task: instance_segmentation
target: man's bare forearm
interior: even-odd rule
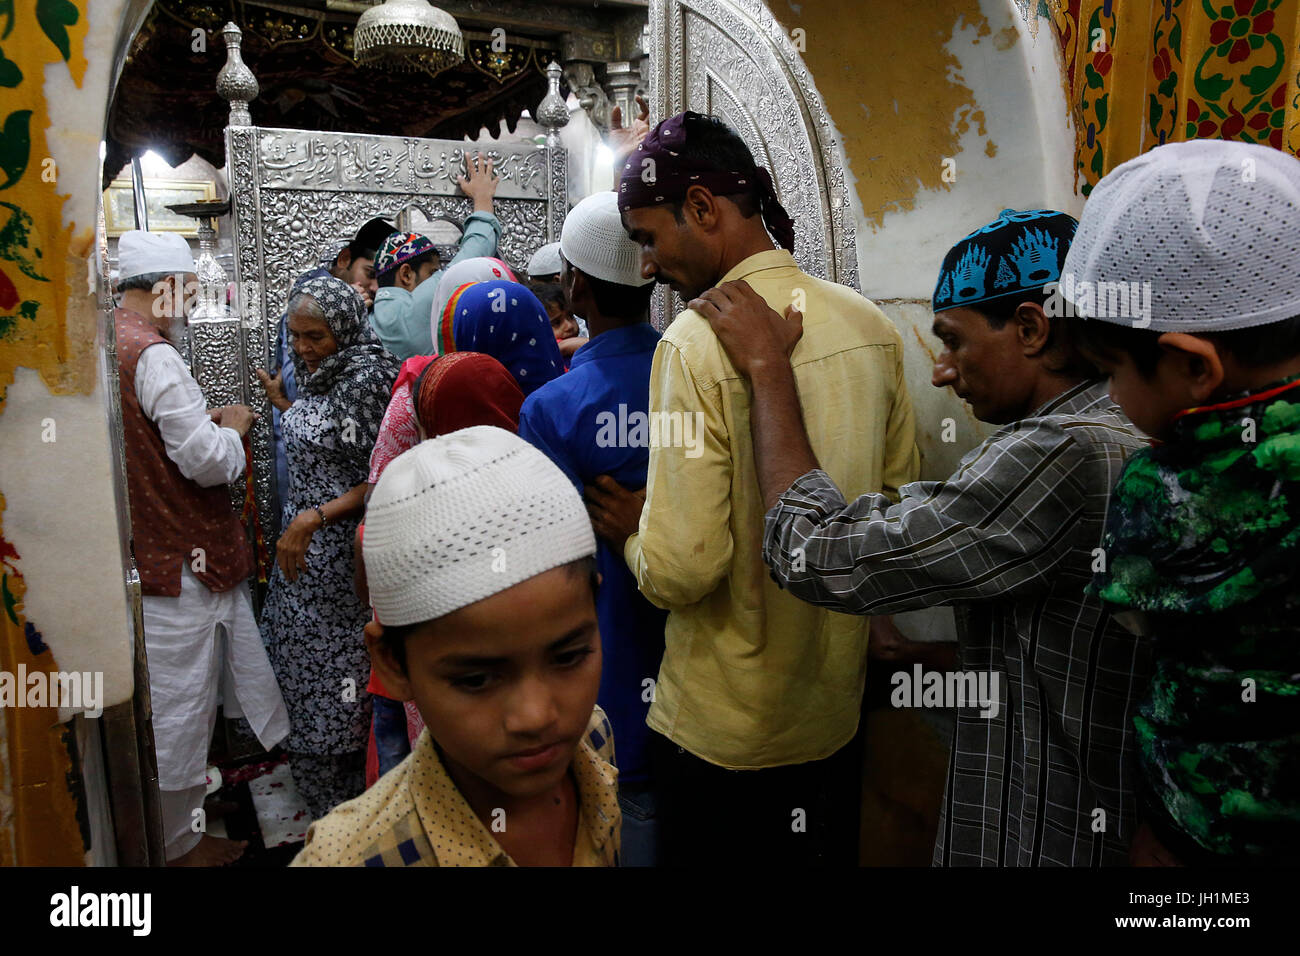
[[[804,424],[793,370],[787,361],[781,360],[752,368],[750,374],[752,390],[751,425],[757,473],[765,509],[772,509],[780,497],[800,476],[820,467],[810,444]]]

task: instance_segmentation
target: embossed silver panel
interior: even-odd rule
[[[829,117],[806,68],[788,36],[761,0],[651,0],[648,84],[652,120],[664,119],[686,109],[721,117],[743,137],[758,161],[771,171],[780,200],[796,224],[796,261],[805,272],[859,289],[855,231],[843,170],[843,154]],[[656,296],[658,325],[677,311],[661,290]]]
[[[465,155],[481,151],[493,160],[498,182],[497,199],[524,198],[546,200],[546,153],[534,147],[519,145],[482,149],[465,142],[278,129],[258,129],[258,172],[260,186],[296,189],[347,190],[361,192],[429,192],[456,195]]]
[[[220,380],[226,386],[208,396],[210,402],[247,400],[261,415],[250,434],[257,503],[270,545],[279,534],[270,410],[253,370],[276,368],[278,322],[294,279],[348,241],[365,221],[378,215],[395,221],[401,211],[415,206],[429,219],[446,219],[462,226],[474,207],[457,185],[466,152],[480,151],[474,144],[453,141],[230,126],[226,132],[234,227],[235,278],[240,292],[238,321],[228,329],[207,329],[194,360],[209,381]],[[539,148],[522,144],[483,148],[501,178],[493,208],[503,227],[498,256],[521,269],[538,247],[558,237],[565,216],[567,157],[563,148]]]

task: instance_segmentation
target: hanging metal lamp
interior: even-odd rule
[[[359,65],[377,67],[397,72],[423,71],[433,75],[464,61],[464,40],[457,23],[451,15],[423,0],[385,0],[362,13],[353,34],[354,58]]]

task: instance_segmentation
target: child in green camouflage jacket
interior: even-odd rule
[[[1218,140],[1165,145],[1114,169],[1092,191],[1062,273],[1063,307],[1080,346],[1110,376],[1112,397],[1137,426],[1157,441],[1130,459],[1113,492],[1092,588],[1121,622],[1153,639],[1156,671],[1136,719],[1142,825],[1131,851],[1133,863],[1209,865],[1300,861],[1300,160],[1264,147]]]

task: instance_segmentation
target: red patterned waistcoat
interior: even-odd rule
[[[185,477],[169,456],[157,425],[143,414],[134,386],[137,361],[146,348],[160,344],[172,347],[145,315],[119,308],[114,314],[120,375],[125,453],[135,556],[145,596],[179,596],[183,566],[188,561],[194,574],[213,592],[228,591],[250,576],[253,558],[244,532],[233,511],[228,488],[224,484],[206,488]]]

